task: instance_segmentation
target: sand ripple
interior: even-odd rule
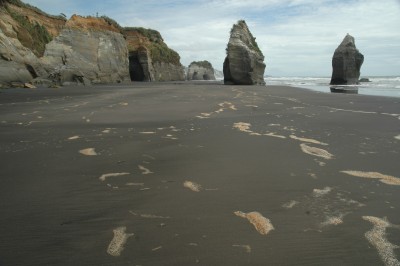
[[[104,181],[109,177],[114,177],[118,176],[129,175],[130,173],[125,172],[123,173],[112,173],[104,174],[98,178],[102,181]]]
[[[263,235],[267,235],[271,230],[275,230],[272,224],[269,219],[263,216],[258,212],[252,212],[246,213],[239,211],[235,211],[234,214],[240,217],[247,219],[250,223],[254,225],[255,228],[259,233]]]
[[[113,230],[114,236],[109,245],[106,252],[112,256],[120,256],[129,237],[133,236],[135,234],[126,234],[126,227],[119,227]]]
[[[371,172],[355,171],[349,170],[347,171],[341,171],[342,173],[346,173],[346,174],[358,177],[360,177],[372,179],[379,179],[380,182],[390,185],[400,185],[400,178],[395,177],[393,176],[385,175],[378,172]]]
[[[400,261],[396,259],[394,249],[398,248],[400,247],[389,242],[386,238],[386,228],[391,227],[399,227],[389,223],[387,219],[383,219],[371,216],[363,216],[362,218],[367,221],[371,222],[374,225],[373,229],[365,233],[365,236],[370,243],[377,249],[378,253],[383,261],[385,265],[392,266],[400,266]]]

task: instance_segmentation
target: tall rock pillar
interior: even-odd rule
[[[360,70],[364,60],[364,56],[359,52],[355,45],[355,39],[350,35],[348,33],[341,43],[335,51],[332,60],[332,66],[333,70],[330,85],[352,85],[357,84],[360,76]]]
[[[265,85],[264,76],[265,66],[264,57],[255,40],[244,20],[240,20],[238,23],[233,25],[228,45],[226,50],[227,54],[223,65],[224,79],[224,84],[249,85]]]

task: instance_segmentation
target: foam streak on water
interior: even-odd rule
[[[358,94],[381,96],[396,97],[400,97],[400,77],[396,76],[378,77],[369,76],[364,78],[368,78],[371,82],[363,82],[358,85]],[[309,89],[322,92],[330,93],[330,77],[269,77],[265,79],[267,85],[281,85],[297,87]]]

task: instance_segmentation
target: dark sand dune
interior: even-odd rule
[[[399,183],[400,173],[400,99],[357,95],[326,94],[288,87],[236,86],[197,82],[193,83],[139,83],[131,85],[0,91],[0,153],[1,159],[0,212],[0,265],[274,265],[399,265],[400,253],[400,191]]]

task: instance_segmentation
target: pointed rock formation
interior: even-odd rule
[[[357,84],[360,76],[360,69],[362,64],[364,60],[364,56],[359,52],[355,45],[355,39],[350,35],[348,33],[341,43],[335,51],[332,60],[332,66],[333,70],[330,85],[352,85]]]
[[[213,68],[211,63],[207,61],[194,61],[189,65],[187,73],[187,80],[216,80],[215,76],[214,75],[214,68]]]
[[[224,84],[249,85],[265,85],[264,77],[264,73],[266,65],[264,63],[264,57],[255,40],[244,20],[240,20],[237,24],[234,24],[232,28],[229,42],[226,50],[227,54],[223,65],[224,79]]]

